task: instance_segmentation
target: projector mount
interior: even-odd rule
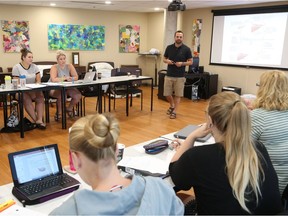
[[[174,1],[170,3],[168,7],[168,11],[176,11],[178,10],[185,11],[186,7],[187,6],[180,1],[182,0],[172,0]]]

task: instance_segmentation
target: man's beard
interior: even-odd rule
[[[182,44],[182,41],[181,40],[177,40],[174,42],[178,45]]]

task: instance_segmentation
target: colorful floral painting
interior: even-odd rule
[[[133,25],[135,26],[129,25],[119,25],[119,52],[122,53],[135,53],[139,52],[140,46],[140,26],[138,25]]]
[[[192,49],[193,55],[194,57],[198,57],[200,52],[200,38],[202,27],[202,19],[195,19],[194,21],[193,19],[192,34]]]
[[[3,44],[4,52],[8,53],[19,52],[23,48],[27,48],[29,51],[30,49],[29,25],[29,21],[10,21],[2,20],[1,23],[3,34]]]
[[[101,26],[79,25],[68,25],[52,24],[48,24],[48,48],[51,50],[59,50],[57,49],[66,50],[100,50],[98,51],[104,50],[105,46],[105,26]]]

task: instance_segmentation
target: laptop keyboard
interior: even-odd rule
[[[20,187],[23,191],[29,195],[35,194],[55,187],[55,188],[59,189],[59,186],[64,186],[70,183],[71,182],[73,182],[73,179],[69,178],[69,176],[65,175],[61,175],[59,176],[54,176],[53,178],[45,179],[41,181],[32,183],[24,186]]]

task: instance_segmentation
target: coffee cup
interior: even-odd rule
[[[117,146],[117,163],[121,160],[122,160],[124,152],[125,146],[126,145],[122,144],[118,143]]]
[[[101,79],[102,75],[102,73],[100,72],[97,73],[97,78],[100,79]]]

